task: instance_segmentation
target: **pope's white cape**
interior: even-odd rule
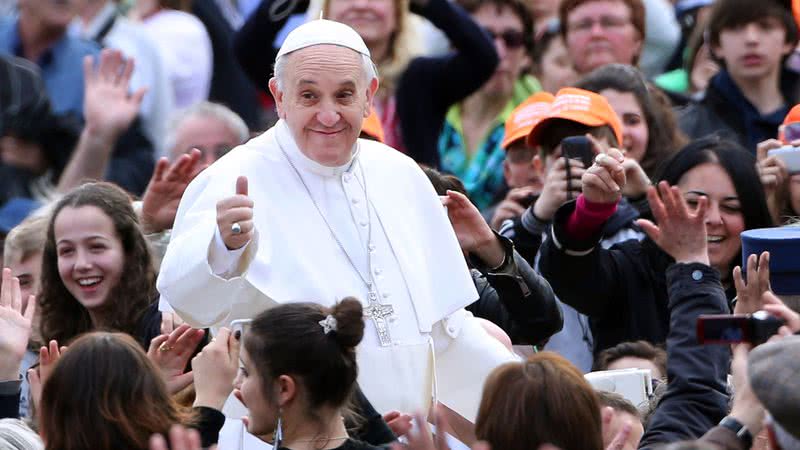
[[[234,150],[205,170],[189,185],[180,203],[171,239],[164,258],[158,280],[158,291],[190,326],[223,325],[236,318],[251,318],[273,304],[310,300],[327,306],[355,292],[342,292],[328,270],[347,264],[296,175],[277,146],[275,129],[286,124],[279,122],[276,126]],[[360,139],[360,159],[369,188],[368,194],[396,256],[411,297],[421,332],[430,332],[433,324],[476,300],[478,296],[456,238],[445,212],[431,184],[413,160],[383,144]],[[250,197],[254,199],[254,215],[258,236],[255,243],[251,242],[241,260],[243,276],[226,279],[213,274],[208,259],[216,228],[216,202],[235,193],[236,178],[241,175],[248,176]]]

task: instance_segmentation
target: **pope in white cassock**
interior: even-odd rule
[[[429,181],[413,160],[378,142],[358,139],[363,119],[367,116],[379,83],[365,43],[353,29],[336,22],[316,19],[290,32],[275,60],[275,76],[269,84],[280,118],[276,126],[226,155],[203,172],[190,184],[182,199],[158,281],[158,291],[184,321],[198,327],[227,325],[231,320],[252,317],[276,304],[308,300],[328,306],[349,295],[362,299],[365,309],[365,337],[358,349],[360,387],[379,412],[394,410],[409,412],[428,410],[434,398],[474,423],[484,380],[493,368],[516,357],[488,335],[464,308],[478,297],[447,214]]]

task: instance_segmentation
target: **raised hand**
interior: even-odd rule
[[[539,189],[529,186],[522,187],[511,189],[506,196],[498,205],[490,222],[490,226],[494,229],[498,230],[506,220],[521,216],[532,201],[529,200],[534,196],[539,194]]]
[[[195,407],[203,406],[221,410],[226,400],[234,389],[234,383],[239,367],[240,340],[236,339],[229,329],[222,327],[217,335],[192,361],[192,367],[194,374],[196,397],[194,404]]]
[[[66,346],[59,347],[57,340],[51,340],[47,346],[41,346],[39,353],[39,365],[37,368],[28,370],[28,378],[30,386],[31,396],[35,408],[38,409],[41,398],[42,388],[52,373],[53,369],[63,353],[68,350]]]
[[[649,203],[657,225],[647,219],[640,219],[636,222],[659,247],[680,263],[697,262],[708,265],[709,261],[707,249],[705,217],[708,201],[705,197],[699,197],[697,209],[693,212],[690,211],[678,187],[671,187],[663,180],[658,186],[649,188],[647,194]]]
[[[764,252],[758,256],[754,254],[749,255],[747,261],[747,281],[743,277],[742,271],[740,266],[736,266],[733,271],[733,279],[737,294],[737,299],[734,311],[735,314],[751,314],[762,309],[762,298],[765,292],[770,291],[769,252]]]
[[[446,196],[442,197],[442,202],[447,208],[448,215],[456,235],[462,251],[466,253],[472,253],[477,256],[489,267],[496,267],[503,263],[505,256],[505,252],[502,246],[478,210],[467,197],[458,192],[448,190]]]
[[[784,146],[781,141],[774,139],[770,139],[757,144],[757,161],[756,168],[760,177],[766,196],[769,209],[774,221],[779,222],[783,202],[787,194],[787,183],[789,176],[787,168],[784,162],[779,158],[775,156],[769,156],[767,151]]]
[[[541,220],[546,221],[550,221],[559,207],[568,200],[576,197],[582,191],[582,177],[586,171],[580,160],[571,160],[567,161],[566,158],[558,158],[548,172],[540,195],[532,206],[534,215]]]
[[[749,353],[749,344],[738,344],[733,347],[733,357],[731,363],[731,369],[734,391],[735,391],[730,415],[746,426],[753,436],[756,436],[761,430],[765,415],[765,411],[763,406],[754,393],[751,386],[748,371],[748,366],[747,362]]]
[[[253,209],[254,203],[248,196],[248,181],[246,177],[242,176],[237,178],[236,187],[236,195],[220,200],[217,204],[217,223],[221,237],[226,246],[230,250],[234,250],[242,248],[251,240],[254,235]]]
[[[180,201],[188,185],[197,174],[200,166],[199,162],[202,154],[198,149],[193,149],[190,153],[182,155],[172,164],[165,158],[161,158],[157,163],[152,177],[142,198],[142,207],[140,219],[143,231],[147,234],[160,232],[172,228]]]
[[[31,333],[33,317],[36,306],[36,301],[33,295],[28,298],[27,306],[23,312],[23,301],[19,281],[16,277],[12,277],[10,269],[4,267],[2,275],[2,285],[0,289],[0,381],[18,380],[21,361],[25,354]]]
[[[146,90],[143,88],[131,94],[128,91],[131,75],[134,69],[134,59],[125,59],[119,50],[106,49],[101,52],[96,68],[92,56],[85,57],[83,63],[85,87],[84,102],[84,113],[87,129],[91,130],[93,134],[116,137],[122,134],[130,125],[137,115]]]
[[[170,394],[176,393],[188,386],[193,381],[193,372],[183,373],[191,356],[201,341],[205,331],[192,328],[185,324],[177,328],[168,335],[162,334],[151,341],[147,354],[149,359],[159,368]]]
[[[623,190],[626,184],[626,174],[624,166],[623,168],[624,157],[620,151],[612,148],[605,153],[598,154],[595,158],[594,164],[590,167],[582,177],[583,187],[583,194],[587,201],[595,203],[617,203],[621,199]]]

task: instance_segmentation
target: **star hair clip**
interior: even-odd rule
[[[321,327],[323,328],[324,334],[328,334],[329,332],[337,330],[337,322],[336,318],[329,314],[325,319],[318,322]]]

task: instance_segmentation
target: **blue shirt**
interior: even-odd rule
[[[74,113],[82,117],[83,113],[84,82],[83,71],[83,56],[91,55],[95,56],[99,54],[100,48],[93,42],[76,37],[68,36],[65,30],[64,36],[50,48],[45,51],[37,60],[32,62],[38,65],[47,91],[50,98],[53,111],[58,114],[67,113]],[[13,55],[24,58],[22,45],[19,34],[18,18],[0,18],[0,53]]]

